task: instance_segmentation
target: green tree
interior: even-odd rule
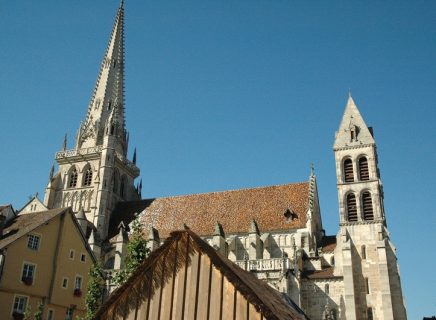
[[[127,253],[125,259],[125,268],[121,270],[114,276],[113,281],[116,285],[120,285],[124,283],[137,268],[145,259],[149,255],[149,250],[147,247],[147,242],[144,236],[143,225],[138,215],[137,215],[132,224],[132,230],[127,248]]]
[[[30,304],[27,304],[24,314],[24,316],[23,320],[30,320],[32,319],[31,308]]]
[[[86,309],[86,313],[85,320],[92,320],[95,313],[100,306],[103,298],[104,280],[102,264],[98,262],[92,266],[90,270],[89,275],[88,288],[85,300]]]
[[[37,320],[42,320],[43,313],[44,309],[44,304],[41,300],[41,302],[39,302],[37,310],[34,314],[34,318],[32,319]]]

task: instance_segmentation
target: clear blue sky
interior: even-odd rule
[[[385,189],[385,208],[392,239],[397,248],[403,285],[410,320],[436,314],[435,238],[436,158],[436,1],[430,1],[163,1],[128,0],[126,4],[126,91],[127,123],[131,138],[131,154],[135,145],[138,149],[138,163],[142,171],[144,197],[184,194],[297,182],[308,179],[310,163],[315,163],[324,225],[329,234],[337,233],[338,213],[334,160],[332,145],[350,89],[367,123],[373,126],[378,146],[381,174]],[[0,4],[0,106],[1,113],[0,203],[12,203],[18,210],[37,190],[42,197],[55,152],[60,149],[65,131],[72,138],[85,114],[118,4],[116,0],[70,1],[2,0]]]

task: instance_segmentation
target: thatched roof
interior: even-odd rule
[[[308,319],[300,309],[294,304],[287,302],[280,293],[263,281],[258,279],[251,273],[243,270],[226,258],[220,255],[210,246],[192,231],[188,230],[172,232],[170,236],[161,247],[153,252],[127,281],[127,282],[116,290],[99,310],[94,319],[114,319],[114,317],[122,317],[137,307],[137,301],[143,301],[152,296],[158,289],[172,278],[184,267],[191,264],[191,257],[195,252],[208,257],[213,267],[220,271],[223,275],[235,288],[264,318],[273,320]],[[165,280],[161,275],[166,275]]]

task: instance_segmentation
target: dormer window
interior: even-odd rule
[[[69,188],[73,188],[77,186],[78,174],[76,169],[75,168],[71,171],[70,175],[69,186]]]

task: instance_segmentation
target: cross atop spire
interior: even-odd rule
[[[87,114],[79,129],[76,142],[76,148],[82,148],[93,147],[102,144],[105,135],[110,134],[116,137],[116,149],[125,155],[127,152],[127,147],[124,110],[124,1],[121,1],[115,19],[111,35],[100,68],[96,83],[88,108]]]

